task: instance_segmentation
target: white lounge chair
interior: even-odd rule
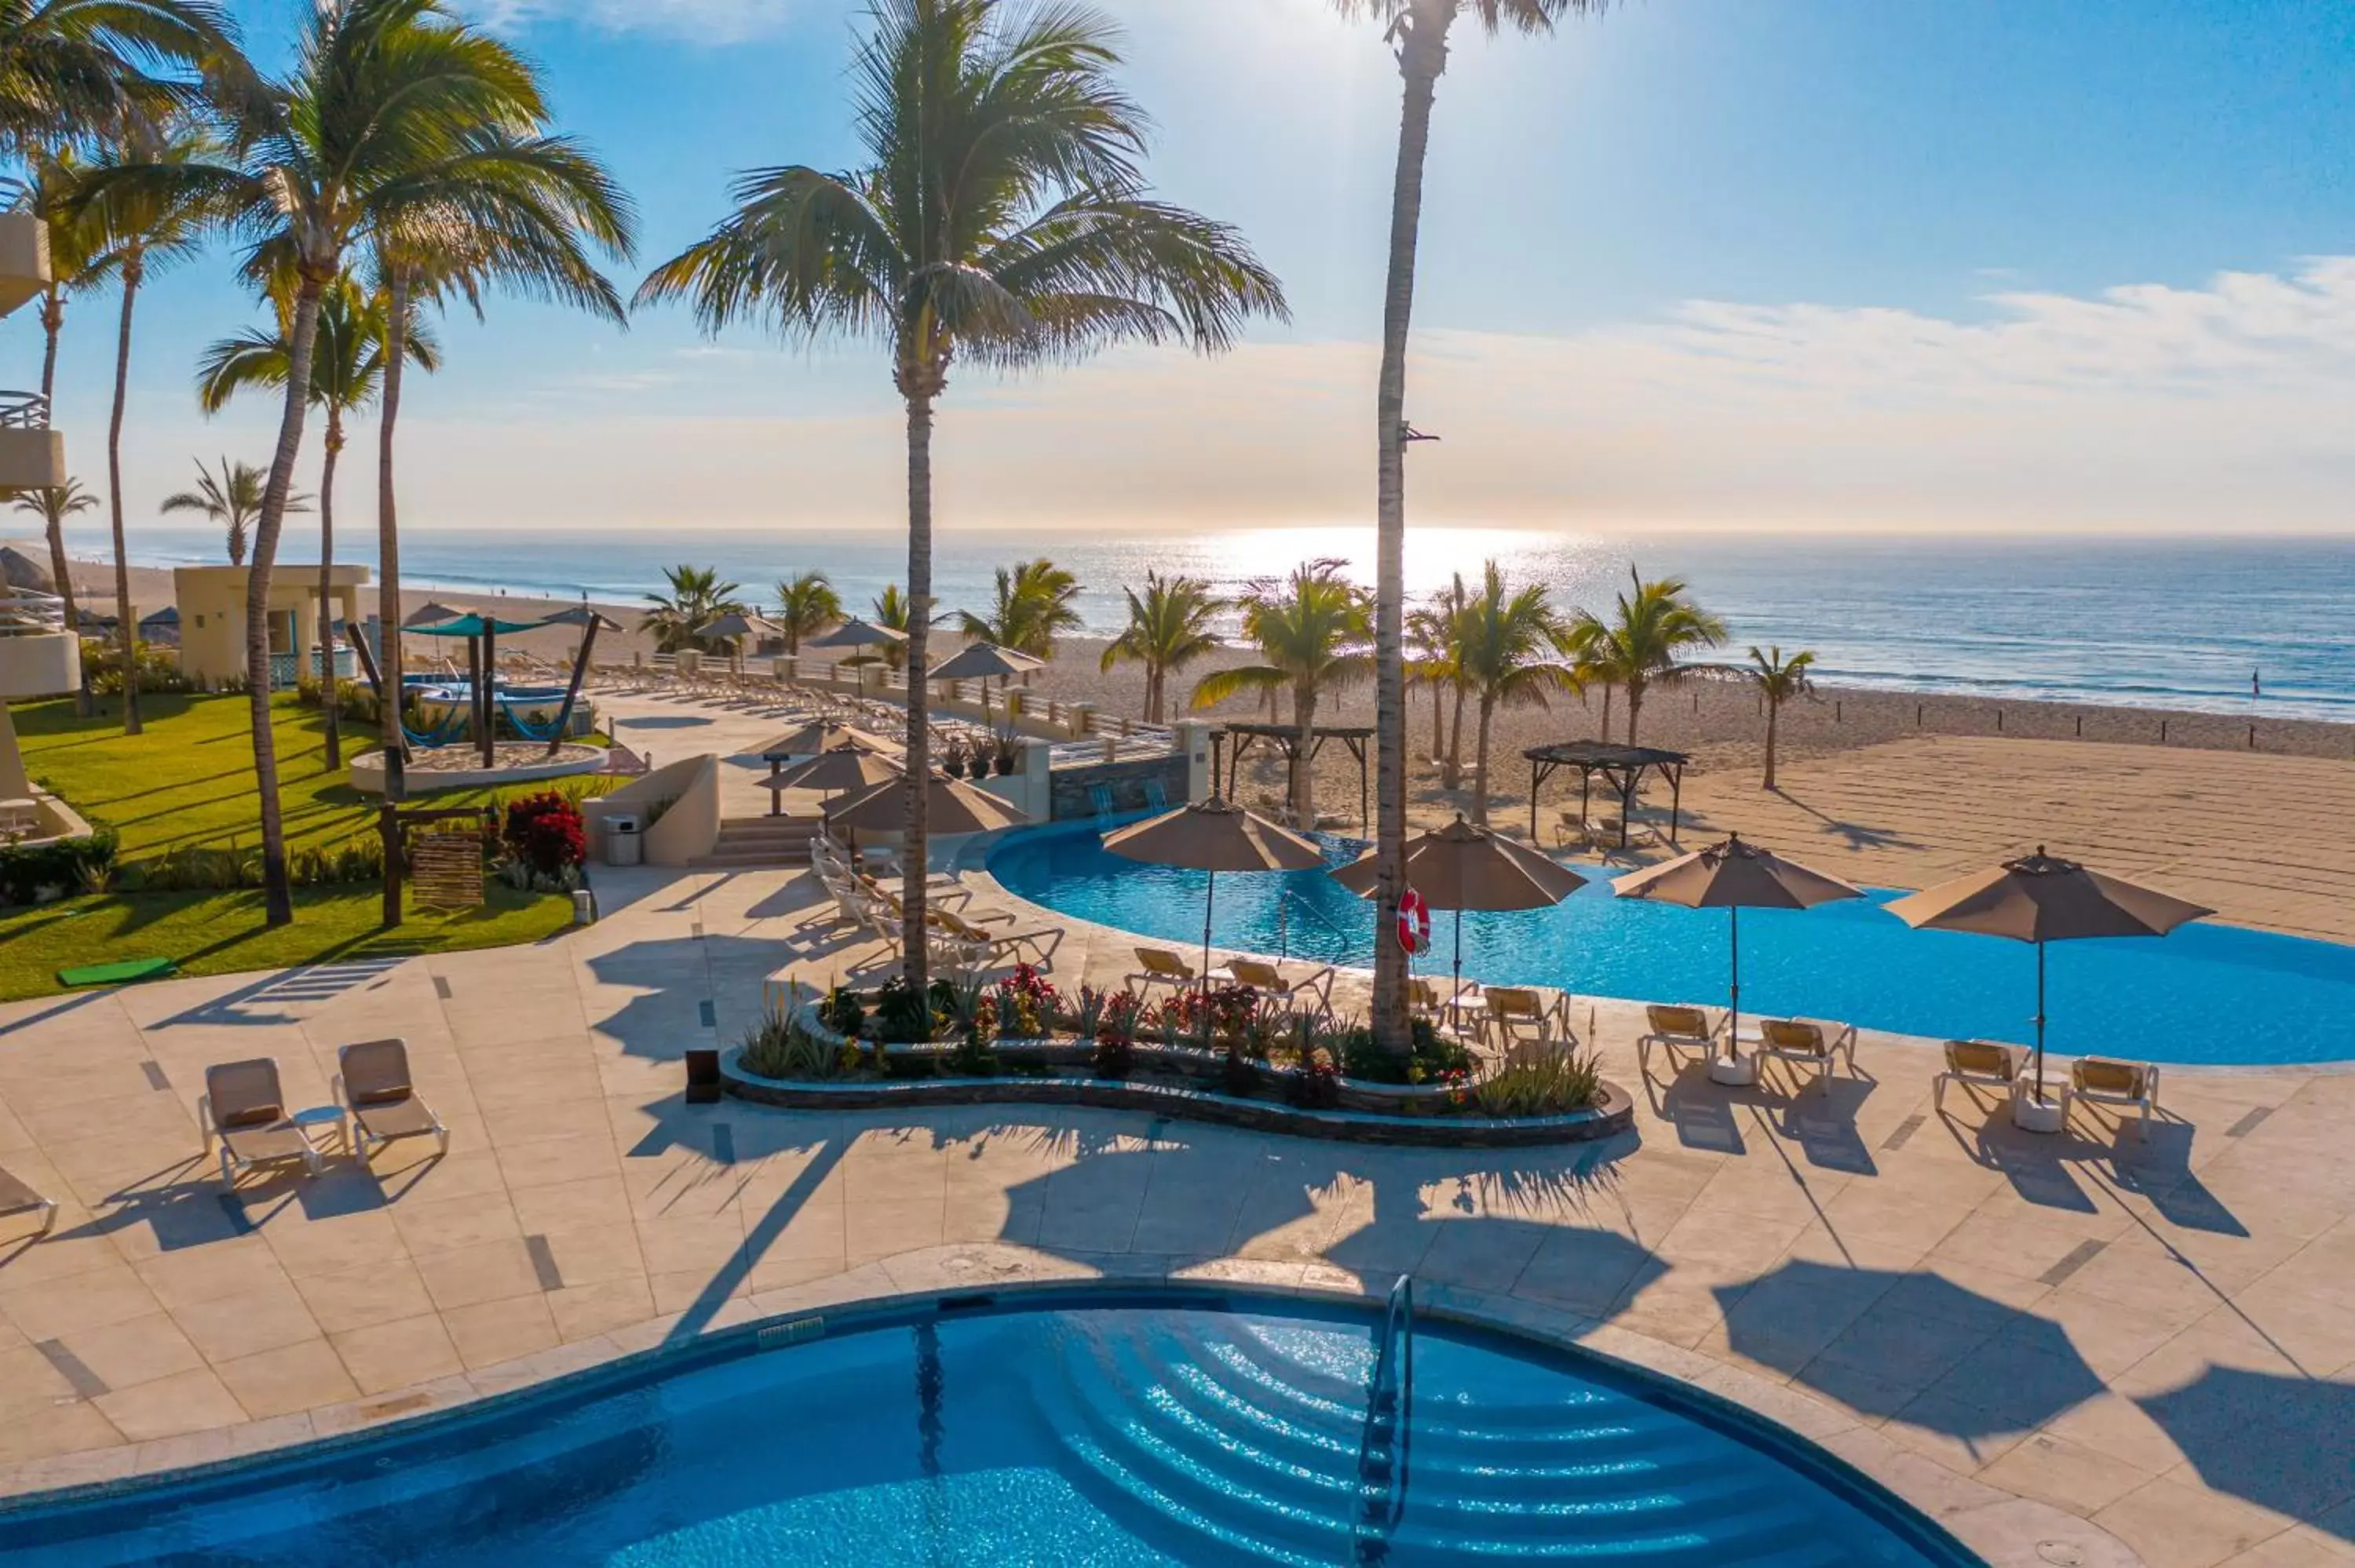
[[[1858,1032],[1853,1025],[1828,1021],[1795,1018],[1761,1020],[1761,1039],[1753,1054],[1761,1058],[1772,1058],[1815,1069],[1817,1087],[1826,1089],[1835,1061],[1844,1055],[1850,1077],[1856,1076],[1854,1053]]]
[[[1713,1021],[1706,1008],[1687,1004],[1649,1004],[1646,1008],[1647,1032],[1636,1039],[1639,1072],[1649,1076],[1648,1056],[1652,1047],[1658,1046],[1671,1053],[1680,1050],[1697,1051],[1704,1061],[1713,1057],[1725,1027],[1722,1021]]]
[[[1943,1111],[1943,1096],[1949,1083],[1999,1089],[2008,1100],[2019,1100],[2026,1085],[2022,1073],[2027,1053],[2019,1046],[1982,1040],[1948,1040],[1944,1046],[1945,1069],[1933,1079],[1934,1110]]]
[[[2146,1134],[2150,1117],[2158,1108],[2159,1068],[2155,1065],[2091,1055],[2078,1060],[2072,1065],[2070,1086],[2063,1102],[2086,1101],[2137,1110],[2137,1135]],[[2122,1114],[2118,1119],[2121,1131],[2126,1124]]]

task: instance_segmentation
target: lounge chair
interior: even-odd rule
[[[1508,1064],[1526,1055],[1529,1048],[1550,1056],[1577,1043],[1569,1022],[1567,996],[1558,995],[1548,1004],[1534,989],[1515,987],[1488,987],[1482,995],[1487,1012],[1479,1023],[1479,1033]]]
[[[1316,998],[1318,1012],[1330,1012],[1330,987],[1338,971],[1329,964],[1299,980],[1286,979],[1273,964],[1254,959],[1234,958],[1220,970],[1213,971],[1212,979],[1223,978],[1295,1007],[1303,995]]]
[[[207,1154],[211,1155],[217,1140],[222,1185],[233,1190],[239,1174],[246,1171],[299,1161],[314,1175],[321,1169],[320,1155],[304,1130],[288,1117],[276,1063],[268,1057],[208,1066],[206,1071],[206,1094],[199,1099],[198,1115],[205,1130]]]
[[[1427,977],[1412,976],[1409,980],[1409,999],[1412,1015],[1436,1022],[1444,1015],[1460,1019],[1462,1007],[1468,1002],[1477,1005],[1479,993],[1476,982],[1466,982],[1462,990],[1452,997],[1443,994],[1435,982]]]
[[[1945,1070],[1933,1078],[1934,1110],[1943,1109],[1943,1096],[1949,1083],[2000,1088],[2008,1098],[2018,1100],[2025,1086],[2021,1075],[2027,1053],[2019,1046],[1981,1040],[1951,1040],[1945,1043]]]
[[[414,1090],[404,1040],[394,1038],[346,1045],[337,1052],[339,1071],[334,1081],[334,1100],[346,1112],[346,1146],[364,1162],[375,1150],[400,1139],[432,1135],[442,1153],[448,1152],[449,1136],[444,1125]]]
[[[1136,947],[1134,950],[1142,967],[1141,970],[1126,975],[1125,980],[1146,990],[1156,984],[1167,984],[1177,990],[1181,991],[1197,986],[1200,978],[1196,969],[1177,954],[1167,949]]]
[[[1027,948],[1039,964],[1047,964],[1066,933],[1060,927],[1041,927],[1027,930],[992,931],[977,923],[997,917],[1012,922],[1013,916],[1003,912],[959,912],[943,908],[933,911],[936,923],[964,941],[987,945],[993,962],[1018,956]]]
[[[1836,1060],[1845,1055],[1850,1077],[1856,1076],[1854,1054],[1858,1033],[1853,1025],[1825,1021],[1796,1018],[1761,1020],[1761,1039],[1754,1054],[1759,1057],[1777,1059],[1815,1069],[1817,1087],[1826,1088]]]
[[[1705,1061],[1714,1056],[1723,1027],[1711,1020],[1706,1008],[1686,1004],[1651,1004],[1646,1007],[1647,1032],[1637,1038],[1636,1044],[1640,1074],[1649,1076],[1648,1058],[1650,1050],[1657,1045],[1671,1053],[1682,1049],[1697,1050]]]
[[[2158,1065],[2090,1055],[2078,1060],[2072,1065],[2068,1098],[2137,1109],[2137,1136],[2147,1132],[2149,1118],[2158,1107],[2159,1072]],[[2118,1124],[2122,1130],[2126,1120],[2121,1114]]]
[[[39,1215],[38,1228],[34,1234],[36,1238],[46,1235],[53,1225],[58,1206],[56,1201],[45,1197],[5,1169],[0,1169],[0,1217],[36,1213]]]

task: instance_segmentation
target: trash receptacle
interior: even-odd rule
[[[610,812],[604,818],[606,863],[614,866],[639,865],[643,856],[642,821],[635,812]]]

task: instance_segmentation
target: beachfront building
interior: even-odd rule
[[[176,567],[174,574],[183,674],[203,686],[213,689],[243,677],[247,670],[246,619],[250,573],[245,567],[211,566]],[[322,611],[318,565],[281,564],[272,570],[270,593],[270,651],[272,690],[293,690],[300,673],[319,673],[319,618]],[[325,609],[346,629],[359,625],[359,595],[372,581],[369,568],[358,565],[331,567],[331,589]],[[347,641],[337,640],[335,672],[339,678],[351,678],[356,669]]]
[[[35,391],[0,390],[0,498],[67,483],[67,471],[61,436],[49,426],[49,400]],[[30,212],[0,213],[0,316],[5,316],[41,294],[51,278],[47,225]]]

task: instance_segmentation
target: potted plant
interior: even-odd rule
[[[952,778],[963,778],[966,769],[966,757],[964,749],[961,743],[952,743],[943,750],[940,759],[940,766],[943,773]]]
[[[1010,776],[1016,771],[1019,759],[1018,741],[1015,736],[1009,734],[998,736],[995,749],[995,772],[1000,776]]]

